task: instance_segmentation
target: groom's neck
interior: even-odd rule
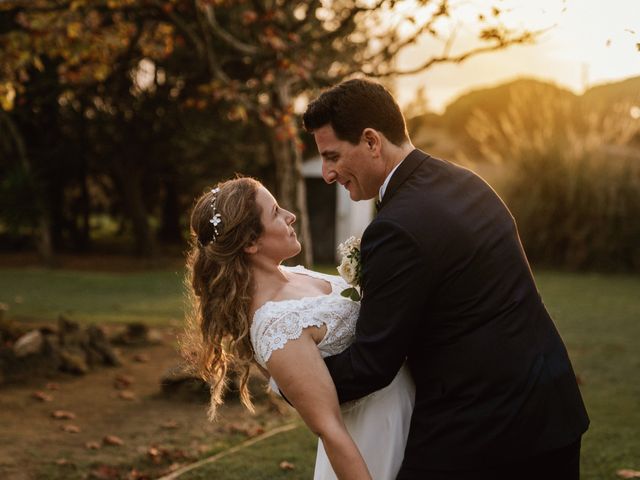
[[[403,161],[415,148],[412,143],[409,141],[399,146],[389,142],[385,147],[384,153],[385,167],[385,179],[395,167]]]

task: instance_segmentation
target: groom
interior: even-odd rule
[[[397,479],[541,479],[578,480],[580,440],[589,422],[567,352],[537,290],[511,214],[493,190],[484,181],[470,171],[415,149],[409,140],[403,116],[395,100],[383,86],[366,80],[349,80],[326,91],[308,106],[303,118],[306,129],[314,135],[323,163],[323,177],[327,183],[339,182],[355,201],[378,198],[380,211],[363,234],[361,247],[363,296],[354,344],[341,354],[325,359],[341,402],[356,399],[389,385],[406,359],[416,384],[416,399],[404,461]]]

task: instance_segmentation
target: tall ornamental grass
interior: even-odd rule
[[[466,127],[476,141],[485,158],[500,165],[502,172],[496,187],[516,218],[520,234],[530,259],[538,263],[573,269],[588,269],[640,271],[640,120],[637,115],[640,99],[614,105],[588,104],[582,99],[563,92],[554,93],[534,87],[513,93],[509,106],[499,118],[492,118],[481,111],[475,111]]]

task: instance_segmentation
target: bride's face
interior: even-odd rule
[[[294,214],[280,207],[275,199],[265,187],[261,186],[256,193],[256,202],[261,209],[261,222],[263,227],[263,231],[261,235],[255,243],[255,254],[272,259],[278,263],[286,259],[296,255],[301,251],[301,246],[297,238],[296,233],[292,226],[296,219]]]

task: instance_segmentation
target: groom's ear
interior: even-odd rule
[[[363,140],[367,145],[368,149],[374,152],[379,151],[381,144],[381,138],[379,132],[372,128],[365,128],[363,131]]]

